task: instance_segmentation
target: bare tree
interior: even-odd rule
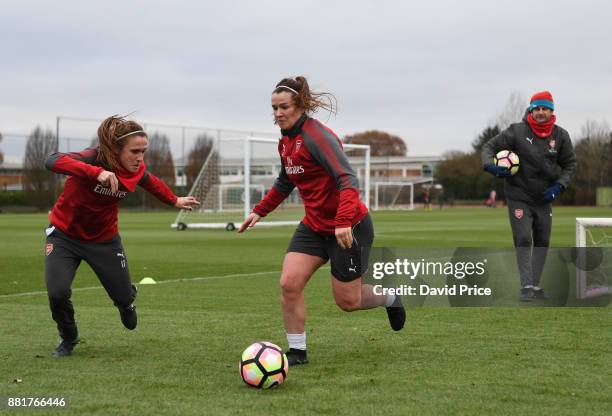
[[[606,140],[611,132],[609,124],[605,121],[600,121],[600,122],[593,120],[587,120],[587,122],[582,126],[581,131],[581,139],[587,138],[601,140]]]
[[[483,131],[472,143],[472,146],[475,152],[480,153],[485,143],[500,133],[500,130],[498,126],[487,126]]]
[[[217,199],[220,191],[219,187],[217,186],[220,182],[220,164],[219,155],[214,145],[216,139],[205,134],[201,134],[196,139],[194,146],[189,152],[187,164],[185,168],[185,172],[187,177],[188,189],[191,195],[196,196],[205,205],[208,199]],[[205,170],[195,186],[196,180],[205,165]]]
[[[175,172],[173,160],[168,137],[164,134],[160,134],[156,132],[149,136],[149,143],[147,151],[145,154],[145,160],[148,170],[156,175],[170,186],[174,186],[175,182]]]
[[[580,138],[577,142],[575,148],[577,160],[577,166],[575,182],[575,202],[582,204],[594,204],[597,187],[612,185],[612,137],[609,126],[605,121],[601,122],[588,120],[582,128]]]
[[[212,151],[214,143],[214,138],[204,133],[197,136],[194,144],[188,155],[187,162],[185,168],[185,172],[187,179],[187,188],[190,190],[210,152]]]
[[[169,187],[174,187],[176,178],[174,164],[168,138],[165,134],[154,132],[148,139],[148,148],[145,154],[145,162],[148,170],[164,181]],[[154,197],[143,191],[142,196],[143,205],[156,206],[163,206]]]
[[[402,138],[382,131],[374,130],[364,132],[345,136],[342,142],[349,144],[365,144],[370,145],[371,156],[405,156],[407,152],[406,144]],[[365,153],[363,150],[351,150],[346,153],[352,156],[359,156]]]
[[[528,106],[525,98],[519,91],[513,91],[510,95],[501,113],[497,115],[493,122],[489,125],[496,126],[502,131],[514,123],[520,122],[522,119]]]
[[[31,204],[41,209],[48,208],[53,204],[55,180],[54,174],[45,168],[44,164],[48,155],[55,151],[56,147],[56,139],[54,134],[50,129],[44,130],[39,125],[30,135],[27,142],[23,165],[24,173],[24,186],[26,193],[26,197]]]

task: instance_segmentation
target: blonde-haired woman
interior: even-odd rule
[[[69,176],[62,192],[50,213],[50,224],[46,230],[45,269],[45,278],[52,316],[57,325],[61,341],[53,353],[55,357],[69,356],[80,340],[74,310],[71,300],[71,285],[78,267],[83,260],[90,265],[119,311],[122,323],[127,329],[134,330],[137,324],[137,315],[133,303],[136,296],[136,287],[131,283],[126,257],[118,231],[118,203],[139,185],[162,201],[179,209],[189,209],[200,204],[194,197],[177,197],[166,184],[146,169],[144,157],[148,144],[147,134],[138,123],[116,116],[111,116],[103,121],[98,129],[99,145],[79,152],[67,153],[53,153],[47,159],[45,165],[51,171]]]

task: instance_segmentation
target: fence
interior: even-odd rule
[[[176,125],[146,122],[141,123],[150,136],[154,134],[167,136],[174,161],[176,179],[175,183],[178,192],[186,192],[187,178],[184,170],[190,152],[199,136],[204,135],[215,142],[215,148],[226,149],[229,154],[235,151],[228,144],[242,141],[245,137],[278,138],[280,133],[235,130],[183,125]],[[373,182],[417,182],[426,176],[430,182],[439,158],[431,157],[407,157],[380,157],[372,158],[371,174]],[[65,116],[58,116],[54,128],[57,139],[57,149],[62,152],[78,151],[90,146],[97,141],[97,130],[101,120],[97,119]],[[0,144],[0,150],[5,156],[4,162],[0,167],[0,189],[9,190],[22,190],[21,168],[29,135],[3,132],[3,140]],[[359,176],[364,174],[362,165],[354,162],[354,168]],[[132,201],[128,198],[123,205],[139,205],[138,201]],[[277,160],[275,150],[269,156]]]

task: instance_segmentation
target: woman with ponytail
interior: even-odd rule
[[[52,316],[56,323],[61,340],[53,354],[57,358],[70,355],[80,340],[71,299],[71,285],[80,262],[84,260],[90,265],[119,311],[122,323],[127,329],[134,330],[138,322],[134,303],[137,288],[131,283],[126,257],[118,231],[118,203],[140,186],[167,204],[180,209],[191,209],[200,203],[193,197],[177,197],[167,185],[145,168],[144,157],[148,144],[147,134],[138,123],[116,116],[111,116],[102,122],[98,130],[99,146],[72,153],[53,153],[47,159],[45,165],[51,171],[69,176],[62,192],[50,213],[50,224],[46,230],[45,278]]]
[[[282,311],[289,348],[287,355],[289,365],[307,364],[305,327],[306,313],[303,293],[305,286],[313,274],[329,260],[331,265],[333,295],[338,306],[346,312],[385,306],[392,329],[397,331],[403,328],[406,315],[400,298],[393,295],[375,294],[372,285],[362,284],[362,277],[368,267],[368,258],[374,235],[372,222],[366,207],[360,199],[357,178],[342,148],[342,143],[333,131],[311,116],[320,108],[335,113],[335,98],[330,94],[311,91],[306,78],[299,76],[295,78],[286,78],[277,83],[272,92],[271,100],[275,123],[280,127],[282,136],[278,148],[282,163],[280,174],[270,190],[248,216],[240,228],[239,233],[253,227],[263,217],[271,212],[297,187],[305,207],[305,216],[295,232],[285,255],[280,281]]]

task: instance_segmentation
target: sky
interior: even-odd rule
[[[532,93],[548,89],[554,96],[558,124],[568,130],[575,141],[587,120],[612,122],[612,1],[436,1],[340,0],[288,2],[260,0],[242,1],[51,1],[0,2],[0,130],[6,137],[0,148],[8,146],[7,134],[27,134],[37,125],[54,129],[57,116],[103,118],[113,114],[131,114],[137,121],[277,133],[272,121],[270,94],[277,81],[287,76],[306,75],[313,89],[332,92],[339,102],[336,116],[321,112],[315,115],[341,137],[376,128],[399,136],[406,142],[409,155],[441,155],[451,150],[470,150],[474,138],[502,112],[511,94],[521,94],[527,104]]]

